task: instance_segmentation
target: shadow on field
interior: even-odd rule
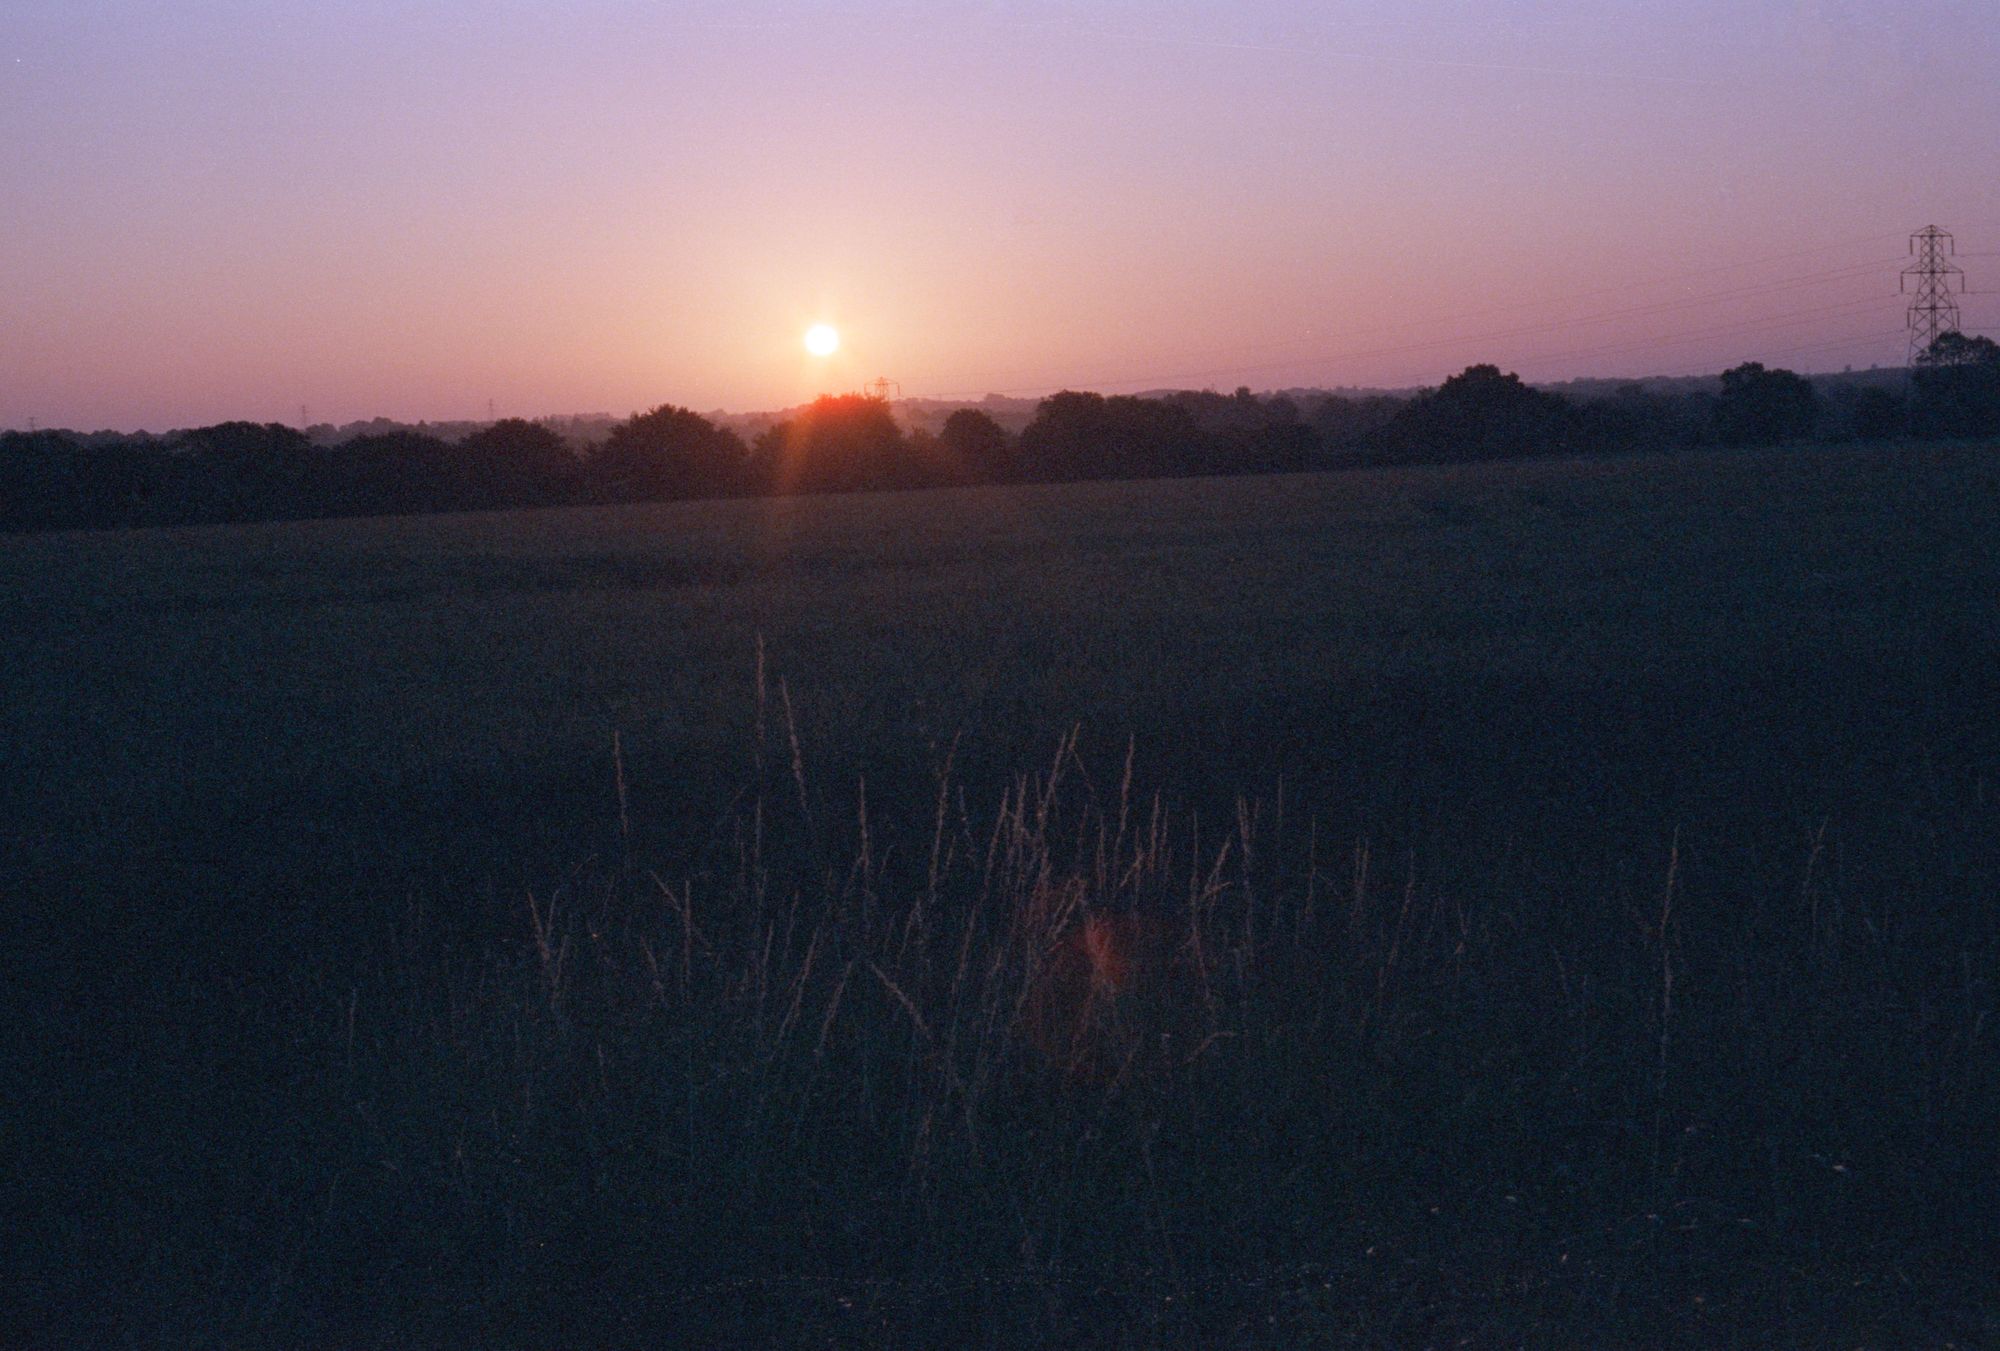
[[[4,1126],[18,1288],[10,1344],[340,1345],[735,1344],[1979,1344],[2000,1334],[1989,1255],[2000,1248],[1999,910],[2000,631],[1966,523],[1941,564],[1825,583],[1826,568],[1681,569],[1666,600],[1597,559],[1552,583],[1561,550],[1503,540],[1443,584],[1431,559],[1388,590],[1405,608],[1293,587],[1252,557],[1189,616],[1145,578],[1183,566],[1132,543],[1161,513],[1106,490],[1074,510],[1117,547],[1064,575],[1119,580],[1098,634],[1052,644],[1002,603],[897,638],[813,595],[785,650],[824,658],[718,695],[685,680],[666,714],[636,698],[573,714],[583,695],[679,678],[657,657],[769,597],[732,593],[598,612],[576,594],[450,612],[386,608],[329,641],[226,626],[194,650],[149,627],[7,713],[45,738],[13,742],[0,807],[27,826],[0,864],[14,919]],[[1340,508],[1384,567],[1426,547],[1428,507],[1393,496]],[[1148,714],[1051,726],[1052,695],[1125,657],[1144,668],[1092,705]],[[1015,665],[991,680],[977,651],[926,685],[900,673],[978,631]],[[1538,483],[1586,522],[1630,483],[1601,471]],[[962,578],[896,579],[897,614],[950,615]],[[1280,666],[1271,633],[1332,653],[1366,619],[1353,662]],[[1492,522],[1491,481],[1444,475],[1429,492]],[[1252,527],[1210,525],[1181,502],[1212,559]],[[421,677],[494,665],[498,692]],[[347,536],[245,536],[309,554]],[[56,735],[105,757],[101,772],[64,763]],[[1848,610],[1807,613],[1793,600],[1845,588]],[[1515,633],[1521,594],[1562,615]],[[407,754],[358,713],[391,709]],[[571,716],[591,734],[564,740],[535,721]],[[211,669],[231,699],[169,675]],[[385,625],[395,641],[336,664]],[[112,727],[150,740],[124,762]],[[1477,591],[1503,563],[1530,579]],[[609,658],[584,639],[639,634]]]
[[[1935,750],[1871,762],[1815,700],[1843,702],[1933,748],[1940,709],[1920,690],[1776,678],[1731,700],[1522,688],[1445,701],[1437,690],[1387,691],[1334,717],[1332,699],[1206,709],[1200,739],[1121,752],[1064,743],[1010,782],[965,746],[942,790],[936,767],[881,765],[842,792],[795,780],[788,737],[769,735],[763,775],[726,803],[663,791],[665,762],[628,757],[623,830],[614,765],[481,797],[443,780],[398,803],[296,803],[161,867],[132,911],[69,916],[44,1008],[72,1074],[17,1113],[30,1202],[91,1261],[30,1268],[48,1309],[174,1342],[517,1342],[586,1324],[606,1339],[1151,1343],[1353,1341],[1924,1339],[1976,1335],[1999,1201],[1985,1143],[2000,1121],[1990,1037],[1999,874],[1986,787]],[[1083,1079],[1021,1023],[1064,936],[1098,912],[1145,914],[1174,934],[1176,986],[1147,1000],[1112,990],[1087,1023],[1095,1072]],[[379,838],[409,851],[401,898],[329,892],[311,869],[368,871],[314,848]],[[169,892],[257,848],[267,866],[233,893]],[[1219,791],[1288,744],[1284,788],[1250,799]],[[535,876],[534,860],[566,838],[597,840],[564,874]],[[1972,673],[1932,665],[1937,698],[1965,699]],[[314,816],[321,834],[279,841],[278,822]],[[1516,729],[1497,736],[1476,714],[1499,706]]]

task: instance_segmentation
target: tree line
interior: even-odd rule
[[[1032,421],[1016,435],[977,408],[955,410],[937,431],[903,429],[887,401],[859,395],[825,396],[750,440],[687,409],[665,405],[616,423],[602,442],[579,451],[546,424],[501,420],[455,442],[417,430],[389,431],[322,446],[286,425],[231,422],[162,436],[52,431],[0,433],[0,530],[22,530],[192,524],[986,484],[1250,473],[1805,442],[2000,436],[2000,346],[1988,338],[1945,334],[1902,390],[1848,383],[1822,389],[1796,373],[1748,362],[1723,373],[1717,391],[1666,394],[1630,384],[1608,397],[1575,399],[1533,387],[1492,365],[1475,365],[1416,396],[1310,397],[1189,391],[1148,398],[1065,391],[1042,400]]]

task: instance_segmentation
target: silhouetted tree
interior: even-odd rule
[[[1316,430],[1305,422],[1296,403],[1283,395],[1256,401],[1263,419],[1237,429],[1217,432],[1220,455],[1228,472],[1244,473],[1293,472],[1322,466],[1322,441]]]
[[[1306,411],[1307,420],[1317,434],[1321,445],[1321,462],[1330,465],[1349,465],[1362,462],[1380,453],[1380,437],[1408,401],[1393,396],[1376,395],[1355,399],[1334,395],[1311,401]]]
[[[1893,391],[1877,387],[1866,387],[1855,392],[1848,404],[1849,432],[1855,439],[1869,441],[1889,439],[1903,434],[1907,429],[1908,408],[1906,400]]]
[[[146,436],[113,437],[85,447],[79,469],[84,523],[93,528],[148,524],[155,512],[157,498],[166,477],[165,454]]]
[[[1578,453],[1599,454],[1664,450],[1686,441],[1688,417],[1674,398],[1650,393],[1641,385],[1634,383],[1619,386],[1610,397],[1585,399],[1572,405],[1572,424],[1568,445]],[[1706,421],[1707,409],[1700,410],[1699,420]]]
[[[1748,362],[1722,373],[1721,390],[1712,415],[1718,440],[1730,445],[1762,445],[1811,436],[1819,415],[1819,397],[1809,381],[1789,370],[1768,369],[1758,362]]]
[[[1296,403],[1283,396],[1260,398],[1246,387],[1226,396],[1212,391],[1179,391],[1165,396],[1164,402],[1187,413],[1202,434],[1200,472],[1223,474],[1290,471],[1309,468],[1320,462],[1321,438],[1315,429],[1303,421]]]
[[[1925,365],[1931,368],[1949,368],[1965,366],[1985,366],[2000,365],[2000,344],[1983,335],[1969,335],[1956,331],[1946,331],[1936,338],[1927,351]]]
[[[1064,390],[1041,401],[1036,416],[1020,435],[1017,451],[1023,474],[1034,480],[1055,480],[1100,477],[1115,472],[1109,465],[1104,443],[1107,423],[1106,400],[1102,394]]]
[[[1988,337],[1946,332],[1931,345],[1926,362],[1914,371],[1912,419],[1921,435],[1932,437],[1966,437],[2000,434],[2000,345]]]
[[[15,530],[68,528],[84,524],[84,493],[81,480],[81,449],[73,439],[54,430],[29,433],[9,432],[0,435],[0,528]]]
[[[1472,366],[1417,397],[1181,391],[1150,399],[1064,390],[1042,401],[1017,439],[983,408],[954,410],[938,434],[903,432],[885,401],[857,395],[822,398],[760,435],[753,454],[740,437],[689,410],[667,404],[610,426],[608,440],[581,459],[550,426],[513,419],[485,426],[374,421],[320,428],[320,444],[283,425],[230,422],[173,434],[44,432],[0,434],[0,529],[45,529],[514,507],[584,500],[640,500],[747,493],[842,491],[988,481],[1041,481],[1276,471],[1398,461],[1467,461],[1549,453],[1597,453],[1786,440],[1822,432],[1829,437],[2000,436],[2000,343],[1953,332],[1940,338],[1903,397],[1877,383],[1879,372],[1807,379],[1752,362],[1723,373],[1719,395],[1698,381],[1575,382],[1581,403],[1532,386],[1490,364]]]
[[[1492,364],[1478,364],[1448,379],[1437,389],[1412,398],[1380,435],[1393,458],[1405,460],[1487,460],[1556,453],[1570,448],[1573,408],[1561,397],[1528,387],[1515,373],[1504,373]]]
[[[961,408],[950,414],[938,435],[937,444],[947,461],[961,467],[965,477],[973,481],[1002,482],[1014,477],[1016,470],[1011,442],[1005,430],[989,415],[977,409]]]
[[[57,431],[0,434],[0,530],[28,530],[117,527],[144,524],[150,519],[163,476],[163,458],[149,438],[99,435],[88,439]]]
[[[738,494],[751,490],[753,483],[747,450],[740,438],[689,409],[664,405],[619,423],[586,462],[585,475],[593,495],[609,501],[636,501]]]
[[[172,447],[174,473],[172,513],[179,519],[208,522],[247,521],[305,514],[303,486],[315,451],[302,432],[279,424],[259,424],[237,421],[182,432]]]
[[[769,429],[757,440],[754,458],[760,479],[780,493],[846,492],[871,489],[923,486],[938,481],[938,467],[919,463],[885,400],[863,395],[822,396],[790,419]]]
[[[466,505],[454,448],[438,438],[411,430],[356,437],[315,452],[304,497],[312,514],[333,516],[388,515],[455,510]]]
[[[1017,444],[1017,459],[1025,478],[1044,481],[1156,476],[1200,472],[1205,438],[1186,409],[1157,400],[1063,391],[1042,400],[1035,419],[1023,430]]]
[[[576,500],[582,486],[583,463],[558,433],[542,424],[519,419],[504,419],[464,439],[457,453],[468,506],[488,508],[562,504]]]

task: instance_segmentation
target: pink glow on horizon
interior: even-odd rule
[[[1944,0],[1775,6],[1602,4],[1068,2],[1009,5],[528,3],[154,4],[131,0],[23,0],[0,18],[1,426],[165,427],[233,419],[451,418],[629,410],[667,401],[703,408],[770,409],[886,374],[913,397],[1186,386],[1413,386],[1487,359],[1537,380],[1711,371],[1750,358],[1812,370],[1901,361],[1903,235],[1936,220],[1970,253],[2000,251],[2000,190],[1988,141],[2000,118],[2000,48],[1978,9]],[[823,318],[841,329],[840,352],[808,359],[799,335]],[[2000,263],[1966,258],[1975,289],[2000,290]],[[1968,329],[2000,325],[1989,300],[1966,298]]]

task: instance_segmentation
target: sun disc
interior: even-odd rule
[[[805,348],[814,356],[824,357],[832,355],[840,346],[840,335],[835,328],[827,324],[816,324],[807,330],[804,339]]]

